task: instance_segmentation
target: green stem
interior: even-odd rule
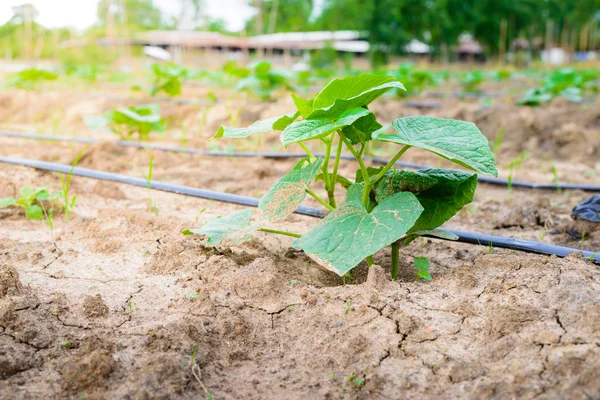
[[[332,198],[333,196],[332,185],[329,174],[328,167],[330,159],[331,152],[331,148],[333,140],[332,138],[328,138],[327,140],[323,140],[326,145],[326,148],[324,160],[322,168],[323,174],[323,179],[330,203],[332,203]],[[335,203],[335,200],[333,200],[333,203]]]
[[[311,160],[314,160],[316,157],[314,155],[303,142],[297,142],[307,154]]]
[[[391,273],[392,279],[394,281],[398,279],[399,267],[399,241],[398,241],[391,243],[392,257]]]
[[[373,257],[371,256],[367,256],[366,259],[367,264],[369,267],[373,265],[374,263]]]
[[[374,179],[371,180],[371,185],[372,185],[379,181],[389,170],[398,160],[411,146],[407,145],[405,145],[385,166]]]
[[[343,146],[343,141],[340,139],[338,143],[336,154],[331,181],[332,181],[331,189],[333,194],[336,192],[335,191],[335,187],[337,183],[337,178],[339,166],[339,163],[341,158],[341,154]],[[330,202],[332,206],[336,207],[336,203],[334,195],[330,197]]]
[[[290,232],[277,230],[265,228],[259,228],[258,231],[277,234],[291,237],[300,238],[301,236],[302,235]]]
[[[322,205],[328,209],[328,210],[333,211],[335,208],[324,200],[314,192],[313,191],[309,189],[305,189],[307,193],[320,203]]]
[[[366,209],[367,208],[370,188],[370,182],[367,169],[361,157],[362,149],[360,153],[356,151],[348,140],[344,135],[340,133],[340,136],[346,146],[356,159],[359,163],[365,184],[365,191],[363,192],[362,201]]]

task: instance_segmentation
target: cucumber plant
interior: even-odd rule
[[[130,139],[136,132],[141,140],[148,140],[151,132],[163,133],[167,130],[160,112],[160,106],[157,104],[146,104],[148,105],[133,106],[125,107],[109,111],[103,115],[86,117],[85,122],[88,127],[93,130],[98,130],[106,128],[117,134],[123,139]]]
[[[170,96],[177,96],[181,94],[182,82],[187,78],[188,72],[187,67],[172,63],[167,63],[163,64],[159,63],[155,63],[150,66],[150,69],[153,74],[154,78],[150,94],[154,96],[161,92],[163,92]]]
[[[20,197],[17,198],[13,197],[0,198],[0,209],[10,207],[15,207],[24,209],[26,218],[30,220],[44,220],[49,225],[52,237],[54,237],[54,206],[57,200],[64,196],[62,191],[53,192],[47,187],[36,188],[28,187],[22,187],[19,192]]]
[[[427,235],[457,239],[454,235],[438,228],[472,200],[477,183],[477,174],[447,169],[399,170],[393,166],[403,154],[413,147],[427,150],[476,172],[497,176],[496,164],[487,140],[473,123],[425,116],[398,118],[392,122],[393,133],[382,127],[368,108],[369,104],[390,89],[405,89],[400,82],[389,76],[360,75],[334,80],[312,98],[305,99],[292,95],[297,111],[292,113],[256,122],[245,128],[220,127],[214,138],[245,138],[255,133],[281,130],[281,141],[284,146],[299,145],[307,154],[263,196],[259,203],[258,212],[248,209],[210,220],[199,229],[189,229],[182,233],[203,235],[205,246],[224,246],[238,244],[250,239],[257,230],[294,237],[292,246],[303,251],[319,264],[341,276],[352,270],[364,259],[370,266],[373,262],[372,255],[386,246],[392,246],[392,278],[397,280],[399,261],[398,249],[420,236]],[[302,234],[271,229],[266,224],[282,220],[294,212],[309,194],[330,212],[309,231]],[[375,168],[366,166],[363,156],[368,141],[388,142],[399,146],[397,153],[385,166]],[[344,147],[353,155],[359,166],[354,177],[343,177],[338,167]],[[306,145],[308,141],[318,142],[324,149],[325,158],[316,158]],[[321,196],[309,187],[316,181],[323,181],[327,196]],[[340,202],[336,192],[339,187],[346,191],[344,202]],[[425,277],[424,263],[420,258],[417,262],[418,271]]]

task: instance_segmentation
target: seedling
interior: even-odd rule
[[[69,349],[73,346],[71,342],[69,341],[62,341],[58,343],[60,344],[60,345],[65,347],[65,348]]]
[[[26,69],[19,72],[10,77],[8,81],[7,87],[13,87],[30,90],[35,88],[35,87],[39,82],[56,80],[59,75],[53,72],[41,69],[33,68],[29,68],[31,69]]]
[[[160,106],[156,104],[149,104],[147,105],[125,107],[110,111],[101,116],[91,116],[85,118],[85,122],[88,127],[93,130],[98,130],[107,128],[124,139],[130,139],[136,132],[141,140],[148,140],[151,132],[164,133],[167,129],[160,113]]]
[[[297,111],[292,113],[256,122],[246,128],[221,127],[214,138],[245,138],[255,133],[281,131],[281,141],[284,146],[299,145],[307,154],[261,198],[255,218],[253,209],[240,210],[230,215],[209,220],[202,228],[186,230],[182,233],[203,235],[207,246],[231,246],[250,240],[257,230],[293,237],[292,247],[303,250],[317,263],[341,276],[352,270],[363,260],[372,265],[372,254],[392,244],[392,254],[397,254],[398,247],[406,245],[419,236],[426,235],[455,239],[455,235],[436,229],[472,201],[477,182],[477,174],[445,169],[425,169],[418,172],[394,169],[395,162],[412,147],[424,149],[474,171],[497,176],[496,164],[487,140],[473,123],[421,116],[393,120],[391,133],[376,121],[376,116],[367,108],[370,103],[390,89],[405,89],[400,82],[389,76],[359,75],[334,80],[312,98],[305,99],[292,95]],[[268,228],[268,223],[281,221],[294,212],[309,194],[329,212],[314,228],[302,234]],[[401,146],[395,156],[384,166],[375,168],[366,166],[363,156],[368,141],[388,142]],[[345,177],[339,172],[339,163],[344,147],[353,155],[359,166],[355,176]],[[309,140],[321,145],[325,158],[317,158],[305,143]],[[309,187],[315,181],[323,181],[326,198]],[[398,278],[398,257],[392,256],[392,279]],[[344,202],[337,197],[336,188],[347,191]]]
[[[234,76],[240,78],[235,88],[236,91],[243,91],[252,93],[265,101],[270,100],[273,93],[280,88],[284,88],[290,90],[296,90],[290,81],[292,77],[288,72],[273,70],[270,62],[266,61],[260,61],[249,64],[247,68],[239,67],[234,63],[227,63],[223,68],[224,72]]]
[[[345,315],[349,314],[350,311],[352,306],[351,302],[348,299],[345,303],[345,309],[344,313]]]
[[[461,78],[461,82],[463,86],[464,91],[468,93],[480,93],[481,91],[480,87],[481,83],[485,80],[485,74],[481,71],[477,70],[468,72]]]
[[[151,187],[153,175],[153,170],[154,160],[152,155],[150,155],[150,160],[147,174],[142,171],[139,167],[133,164],[138,170],[142,175],[146,181],[147,185],[148,199],[148,211],[152,213],[153,212],[158,217],[158,208],[156,204],[152,198],[152,192]]]
[[[181,94],[181,89],[182,83],[187,77],[188,71],[186,67],[172,63],[164,63],[166,64],[156,63],[149,66],[154,76],[153,85],[151,91],[151,95],[154,96],[162,91],[163,92],[170,96],[177,96]]]
[[[185,298],[189,300],[193,300],[199,296],[201,294],[198,292],[194,292],[186,295]]]
[[[431,276],[429,272],[430,266],[428,259],[425,257],[418,257],[414,259],[414,264],[416,271],[416,277],[417,279],[432,280]]]
[[[51,204],[63,196],[62,191],[51,193],[50,189],[46,187],[35,189],[31,187],[24,187],[20,189],[20,198],[9,197],[0,199],[0,208],[13,207],[19,207],[24,209],[26,218],[30,220],[41,220],[45,219],[50,228],[52,237],[54,237],[54,224],[53,222],[54,212],[53,208],[46,209],[43,202],[48,202]]]
[[[59,173],[59,177],[61,184],[61,192],[63,199],[63,208],[65,215],[65,219],[67,223],[70,222],[70,217],[71,213],[74,209],[77,198],[76,194],[69,198],[69,193],[70,185],[74,169],[78,163],[87,147],[86,145],[80,152],[72,164],[70,171],[66,178],[64,178],[62,173]]]

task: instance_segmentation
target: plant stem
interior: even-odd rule
[[[313,191],[309,189],[305,189],[307,193],[320,203],[322,205],[328,209],[328,210],[333,211],[335,208],[324,200],[314,192]]]
[[[331,153],[331,148],[333,140],[332,138],[328,138],[327,140],[323,140],[326,145],[326,148],[324,160],[322,167],[324,184],[325,184],[325,188],[327,192],[329,201],[332,206],[335,202],[334,198],[332,202],[333,195],[333,191],[332,187],[335,183],[332,185],[329,174],[328,167],[330,159]]]
[[[311,160],[314,160],[316,157],[314,155],[303,142],[297,142],[307,154]]]
[[[391,272],[392,280],[395,280],[394,281],[398,279],[399,267],[399,241],[398,241],[391,243],[392,257]]]
[[[374,184],[380,180],[398,160],[411,146],[407,145],[405,145],[384,167],[372,181],[371,179],[371,184]]]
[[[366,260],[367,264],[369,267],[373,265],[374,263],[373,257],[372,256],[368,256],[367,258],[366,256]]]
[[[343,145],[343,141],[340,139],[338,143],[334,165],[332,177],[332,180],[335,186],[337,179],[338,172],[340,159],[341,159],[341,154]]]
[[[301,236],[302,235],[290,232],[277,230],[265,228],[259,228],[258,231],[277,234],[287,236],[296,238],[300,238]]]
[[[359,163],[365,184],[365,190],[363,193],[362,201],[366,209],[367,208],[370,188],[370,182],[367,169],[361,157],[362,149],[360,153],[355,150],[351,144],[344,135],[340,133],[340,136],[346,146],[356,159]]]

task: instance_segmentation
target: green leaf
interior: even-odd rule
[[[421,192],[416,195],[424,210],[420,217],[411,229],[411,233],[426,230],[432,230],[440,226],[457,213],[465,205],[472,201],[477,184],[477,175],[473,173],[467,173],[458,171],[439,169],[426,169],[418,172],[438,181],[436,185],[427,190]]]
[[[367,172],[370,178],[377,176],[384,167],[382,166],[380,167],[367,167]],[[361,168],[356,171],[356,180],[355,178],[356,183],[360,183],[364,182],[364,179]]]
[[[293,121],[295,114],[286,114],[282,116],[279,116],[257,121],[247,127],[243,127],[239,128],[233,127],[221,126],[215,136],[211,139],[223,138],[245,138],[254,133],[260,133],[269,132],[275,130],[281,130],[280,127],[287,127],[286,123],[289,121],[290,123]]]
[[[17,201],[12,197],[6,197],[8,198],[4,198],[0,199],[0,209],[12,206],[16,206],[17,205]]]
[[[496,164],[487,139],[473,123],[463,121],[422,116],[395,119],[392,123],[396,133],[375,135],[374,139],[422,148],[432,152],[461,165],[479,172],[497,176]]]
[[[37,192],[35,198],[39,201],[44,201],[49,199],[50,198],[50,194],[47,190],[43,189]]]
[[[296,95],[292,93],[291,96],[293,99],[295,105],[303,118],[306,119],[311,112],[312,112],[314,99],[307,100],[297,96]]]
[[[28,219],[33,220],[41,220],[43,217],[43,212],[42,208],[36,205],[31,205],[25,209],[25,214]]]
[[[335,121],[324,119],[308,119],[292,123],[283,132],[281,136],[281,141],[285,147],[296,142],[321,138],[345,126],[350,125],[360,118],[370,113],[369,110],[362,108],[353,108],[343,113]]]
[[[354,182],[337,173],[336,178],[336,183],[341,185],[343,188],[347,189],[356,182]],[[320,181],[324,180],[323,174],[321,173],[315,176],[315,181]]]
[[[310,158],[302,158],[293,169],[277,181],[265,195],[260,200],[258,208],[263,212],[262,216],[267,220],[272,221],[277,221],[282,220],[295,211],[305,198],[307,189],[317,174],[323,163],[323,158],[317,158],[311,163]]]
[[[96,131],[101,130],[107,127],[109,122],[109,121],[105,116],[101,115],[99,116],[88,116],[84,118],[84,122],[87,127],[91,130]]]
[[[435,178],[419,171],[413,171],[391,169],[385,175],[376,185],[376,199],[378,202],[389,196],[399,192],[406,192],[419,193],[429,189],[436,185],[439,182]]]
[[[313,110],[307,118],[311,119],[324,118],[336,118],[347,110],[354,108],[362,107],[367,105],[390,89],[397,88],[405,90],[404,86],[393,77],[388,76],[363,74],[360,75],[333,80],[319,93],[314,97]]]
[[[244,209],[228,216],[215,218],[210,220],[202,227],[198,229],[183,230],[182,234],[186,235],[197,234],[206,236],[205,245],[210,246],[215,246],[221,244],[225,246],[229,246],[239,244],[252,238],[251,233],[257,229],[255,225],[251,224],[251,218],[253,213],[253,209]]]
[[[376,117],[373,113],[370,113],[359,119],[352,124],[343,128],[342,132],[353,145],[366,143],[368,141],[372,140],[372,134],[377,131],[383,128],[383,126],[377,122]]]
[[[385,199],[374,208],[369,214],[358,197],[361,185],[353,185],[349,190],[348,198],[340,207],[333,211],[314,228],[292,243],[295,248],[302,249],[319,264],[341,276],[352,269],[366,257],[404,236],[417,220],[423,209],[416,198],[412,193],[398,193]]]
[[[415,264],[417,278],[421,278],[427,280],[432,280],[431,276],[429,273],[430,265],[428,259],[425,257],[418,257],[414,259],[414,266]]]
[[[408,245],[411,242],[420,236],[432,236],[437,237],[448,240],[458,240],[459,238],[458,236],[448,231],[437,229],[431,230],[425,230],[413,232],[407,236],[403,243],[404,246]]]
[[[282,116],[277,120],[273,123],[273,130],[277,130],[282,131],[288,126],[292,123],[300,116],[300,112],[296,112],[295,114],[287,114]]]

